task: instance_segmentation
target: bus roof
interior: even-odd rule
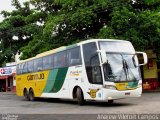
[[[91,39],[83,41],[82,41],[76,44],[84,44],[92,42],[103,41],[112,41],[125,42],[131,42],[129,41],[124,40],[112,39]]]
[[[68,49],[73,48],[80,45],[85,44],[92,42],[103,41],[111,41],[126,42],[130,42],[128,41],[123,40],[111,39],[88,39],[90,40],[85,40],[75,44],[67,46],[64,46],[51,50],[38,54],[34,57],[19,61],[17,64],[18,64],[32,60],[34,60],[34,59],[42,57],[55,53]]]
[[[51,50],[38,54],[34,57],[29,58],[24,60],[19,61],[17,64],[25,62],[36,59],[37,58],[43,57],[51,54],[65,50],[66,48],[67,47],[64,46]]]

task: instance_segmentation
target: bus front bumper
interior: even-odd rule
[[[105,89],[104,87],[103,94],[103,100],[112,100],[125,98],[134,97],[140,97],[142,93],[142,87],[138,87],[140,88],[137,88],[133,90],[127,90],[121,91],[109,89]]]

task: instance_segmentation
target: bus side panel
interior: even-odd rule
[[[33,85],[35,93],[35,97],[40,97],[42,95],[43,91],[45,88],[49,75],[49,74],[51,70],[46,70],[48,71],[37,72],[36,74],[40,75],[39,76],[37,80],[35,80],[35,83]],[[27,87],[31,87],[33,86],[29,86]]]
[[[88,79],[85,79],[84,76],[85,71],[83,69],[82,65],[78,65],[76,66],[72,66],[68,68],[63,68],[55,69],[51,72],[50,72],[48,80],[42,95],[41,97],[58,98],[63,98],[72,99],[73,97],[73,89],[76,87],[80,87],[82,90],[84,94],[84,99],[85,97],[86,89],[89,89],[85,87],[88,81],[84,81]]]
[[[19,96],[23,96],[23,92],[25,88],[26,88],[28,92],[30,88],[32,88],[34,92],[35,97],[40,97],[46,84],[47,78],[48,80],[48,75],[49,71],[40,71],[42,72],[30,73],[21,75],[17,75],[16,80],[17,80],[16,83],[16,94]]]
[[[65,81],[68,81],[69,92],[69,96],[68,96],[71,100],[73,97],[73,91],[75,87],[80,87],[83,93],[85,101],[86,100],[102,100],[102,90],[103,92],[102,85],[100,84],[93,84],[89,83],[85,68],[81,65],[79,66],[73,66],[68,69],[67,75],[66,79],[68,79]],[[75,93],[76,95],[76,92]]]
[[[84,94],[86,90],[85,83],[86,85],[85,81],[86,82],[84,78],[83,79],[83,75],[84,71],[82,65],[76,65],[78,66],[73,66],[69,68],[67,75],[67,78],[66,78],[69,84],[68,83],[69,91],[69,98],[72,99],[73,98],[73,94],[77,94],[75,93],[73,93],[74,88],[76,87],[80,87],[82,90]]]
[[[25,75],[17,75],[16,78],[16,92],[17,96],[23,96],[24,87],[25,88],[26,88],[27,80],[26,82]]]
[[[68,85],[68,81],[66,80],[66,76],[68,69],[68,67],[63,67],[65,68],[61,68],[53,69],[49,74],[49,76],[45,87],[43,91],[43,95],[42,93],[41,97],[59,98],[68,98],[68,94],[69,90]]]
[[[17,76],[16,77],[16,92],[17,96],[23,96],[23,90],[22,89],[24,85],[22,85],[23,81],[24,80],[22,80],[20,75],[19,75]]]

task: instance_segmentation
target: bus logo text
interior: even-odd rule
[[[40,80],[44,79],[44,73],[39,73],[41,74],[28,75],[27,78],[28,81],[35,80]]]

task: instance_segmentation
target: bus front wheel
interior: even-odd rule
[[[108,103],[111,104],[115,101],[113,100],[108,100]]]
[[[29,91],[29,95],[27,96],[29,96],[29,100],[32,101],[34,101],[35,97],[34,96],[34,92],[31,88]]]
[[[76,92],[77,96],[77,101],[79,105],[83,105],[85,101],[84,98],[82,90],[78,87]]]

